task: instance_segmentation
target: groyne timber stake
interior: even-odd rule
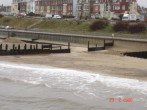
[[[43,44],[41,47],[43,51]]]
[[[25,51],[27,47],[27,46],[25,43],[24,48]]]
[[[89,40],[88,42],[88,50],[89,48]]]
[[[38,44],[36,44],[36,49],[38,49]]]
[[[2,50],[2,43],[0,46],[0,50]]]
[[[30,45],[30,50],[32,50],[32,45]]]
[[[106,41],[104,39],[104,51],[106,48],[106,44],[105,46]]]
[[[68,44],[68,49],[70,49],[70,41]]]
[[[8,44],[6,44],[5,50],[8,51]]]
[[[18,50],[20,50],[20,43],[18,46]]]
[[[13,44],[13,50],[15,50],[15,44]]]

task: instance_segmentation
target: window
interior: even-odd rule
[[[113,0],[114,4],[117,0]]]
[[[79,10],[81,10],[81,6],[79,4],[78,9]]]
[[[120,6],[116,6],[116,10],[120,10]]]
[[[118,5],[114,6],[113,5],[113,10],[120,10],[120,6],[116,6]]]
[[[123,5],[122,8],[122,10],[126,10],[125,7],[125,5]]]
[[[84,10],[88,10],[89,8],[88,4],[87,6],[86,4],[84,7]]]
[[[126,0],[126,2],[129,2],[129,0]]]
[[[82,3],[82,0],[79,0],[78,3]]]
[[[98,10],[98,6],[95,6],[95,10]]]

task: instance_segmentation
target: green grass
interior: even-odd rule
[[[88,32],[86,33],[91,34],[89,33],[94,34],[92,33],[99,35],[99,33],[103,33],[109,35],[107,34],[111,35],[113,33],[116,35],[120,35],[124,36],[122,35],[129,36],[134,36],[132,35],[136,36],[138,35],[138,36],[142,35],[140,36],[147,36],[147,31],[146,31],[139,33],[132,34],[126,31],[120,32],[115,32],[113,29],[111,24],[110,24],[104,28],[96,31],[91,31],[89,28],[90,23],[88,22],[84,22],[68,21],[62,21],[64,20],[60,21],[61,20],[54,21],[50,20],[52,21],[45,20],[43,21],[39,24],[34,27],[35,28],[46,30],[54,31],[58,31],[71,32],[69,31],[82,32],[80,33],[84,32]]]
[[[36,22],[38,20],[31,18],[23,18],[9,17],[2,17],[4,18],[0,18],[0,25],[7,26],[7,25],[15,28],[21,29],[22,28],[26,28]]]
[[[68,31],[89,31],[89,23],[85,22],[81,22],[79,23],[75,21],[43,21],[43,22],[39,24],[36,26],[34,27],[37,28],[42,29],[53,30]]]

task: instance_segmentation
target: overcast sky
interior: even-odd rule
[[[137,0],[139,5],[143,6],[147,8],[147,0]],[[12,1],[13,0],[0,0],[0,6],[2,4],[6,5],[10,5]]]

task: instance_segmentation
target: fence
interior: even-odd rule
[[[95,37],[89,37],[85,35],[80,35],[64,34],[54,33],[38,32],[29,31],[11,30],[12,31],[6,30],[0,30],[0,34],[3,35],[10,37],[14,37],[27,38],[34,40],[35,39],[39,39],[46,40],[55,41],[68,42],[82,44],[87,44],[87,43],[89,40],[91,44],[97,44],[99,41],[99,43],[101,42],[102,44],[102,39],[103,39],[105,38],[99,39]]]

